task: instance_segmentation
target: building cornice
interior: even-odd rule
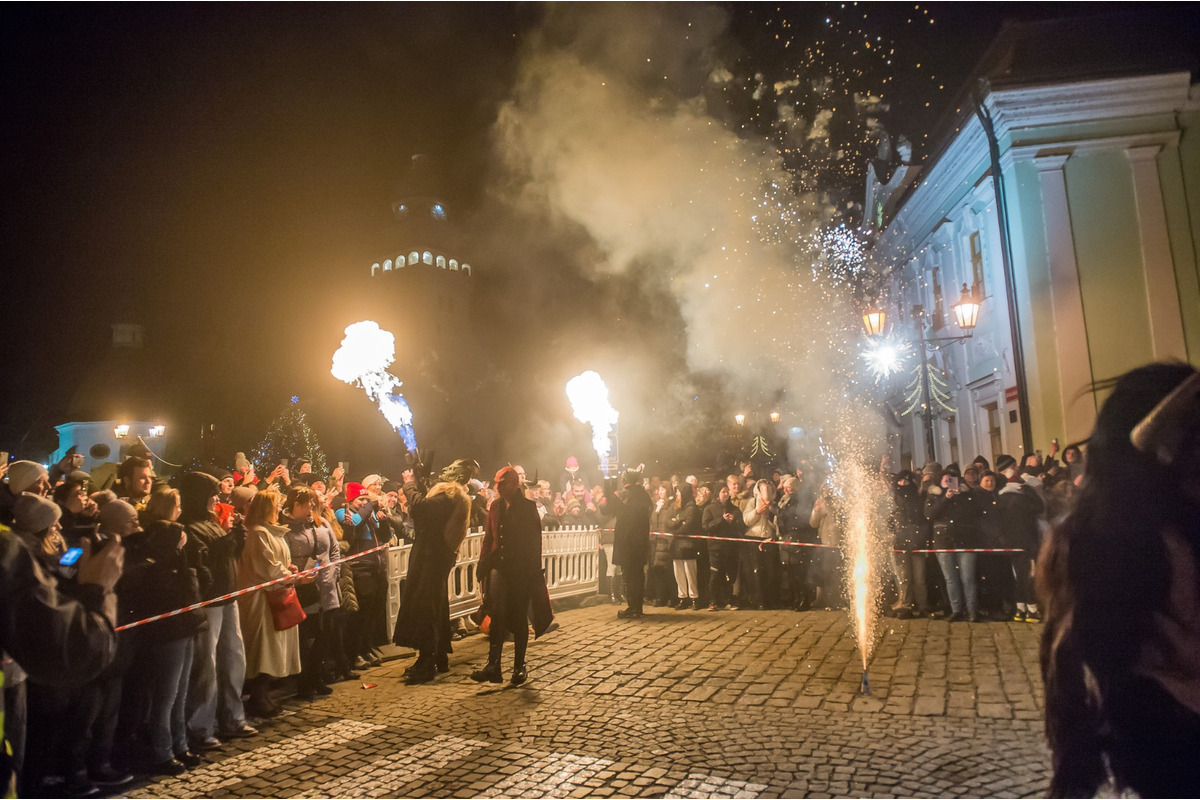
[[[995,120],[997,137],[1001,139],[1012,136],[1015,131],[1037,127],[1108,120],[1177,112],[1188,105],[1191,88],[1191,77],[1189,72],[1177,72],[1018,88],[993,88],[984,101]]]

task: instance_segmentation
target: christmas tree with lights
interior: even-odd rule
[[[311,462],[313,473],[324,476],[328,474],[327,460],[314,432],[308,423],[305,412],[299,408],[299,397],[293,396],[288,406],[272,421],[265,436],[255,447],[251,457],[260,474],[267,474],[285,458],[290,459],[290,469],[296,471],[299,460],[306,459]]]

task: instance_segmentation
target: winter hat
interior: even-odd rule
[[[995,469],[996,472],[1002,472],[1007,469],[1013,467],[1017,464],[1016,460],[1013,456],[1006,454],[1001,454],[996,456]]]
[[[216,478],[204,472],[193,471],[184,474],[179,480],[180,504],[181,513],[180,518],[188,522],[207,517],[209,513],[208,506],[209,501],[219,493],[220,486]]]
[[[325,481],[316,473],[309,472],[307,473],[299,473],[293,476],[293,484],[299,483],[309,487],[316,483]]]
[[[347,502],[352,502],[365,492],[365,488],[362,483],[352,482],[346,485],[345,492]]]
[[[981,454],[976,457],[971,464],[980,465],[986,471],[991,469],[988,459]]]
[[[218,482],[222,481],[228,478],[232,478],[233,474],[229,471],[224,469],[218,468],[211,473]]]
[[[257,493],[256,488],[249,486],[238,486],[233,489],[231,493],[231,503],[238,512],[243,514],[247,511],[251,501]]]
[[[8,472],[8,480],[9,488],[14,496],[19,495],[40,479],[44,477],[48,478],[48,472],[41,465],[31,461],[22,460],[11,463]]]
[[[58,505],[47,499],[35,494],[24,492],[17,499],[13,507],[13,511],[16,527],[24,531],[36,533],[47,529],[61,517],[61,510]]]
[[[83,470],[74,470],[65,476],[65,482],[84,484],[87,484],[91,479],[91,475]]]
[[[365,488],[371,486],[376,483],[382,482],[382,476],[378,474],[370,474],[363,478],[360,485]]]
[[[962,477],[960,468],[956,461],[945,466],[944,473],[957,477]]]
[[[136,509],[130,504],[124,500],[116,499],[107,503],[100,509],[99,516],[100,525],[104,530],[120,528],[129,521],[136,521],[138,517]]]
[[[926,461],[922,470],[922,474],[925,475],[939,476],[943,471],[942,465],[935,461]]]
[[[400,483],[395,481],[385,481],[382,487],[383,493],[399,492],[402,488]]]
[[[578,499],[572,498],[567,502],[566,507],[567,512],[569,513],[576,510],[582,511],[583,509],[582,503]]]

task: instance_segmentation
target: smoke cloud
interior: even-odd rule
[[[727,115],[715,106],[732,81],[722,54],[728,51],[725,13],[718,8],[651,4],[550,6],[545,26],[524,48],[512,97],[502,105],[494,130],[494,146],[500,165],[492,190],[529,219],[540,220],[534,237],[562,259],[554,265],[599,286],[616,280],[663,301],[636,320],[613,312],[610,324],[682,332],[679,343],[688,380],[663,381],[660,393],[677,392],[661,405],[669,409],[685,408],[706,379],[747,409],[783,406],[793,424],[807,428],[853,418],[856,450],[882,435],[880,418],[868,408],[846,415],[846,407],[857,403],[852,387],[860,325],[849,291],[814,270],[816,234],[836,213],[815,194],[799,191],[775,147],[720,118]],[[636,362],[662,355],[649,348],[626,354],[620,370],[650,376],[656,367]],[[676,412],[661,419],[662,424],[693,427],[694,418]],[[828,117],[809,123],[818,134],[828,126]],[[625,418],[651,413],[624,405]]]

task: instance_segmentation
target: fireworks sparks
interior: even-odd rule
[[[376,401],[383,416],[401,436],[410,453],[417,450],[412,414],[404,397],[396,391],[403,383],[387,371],[395,358],[395,340],[393,334],[382,329],[374,321],[362,321],[346,327],[341,345],[333,355],[331,374],[343,382],[364,389],[369,399]]]
[[[913,347],[909,342],[894,336],[880,336],[870,340],[864,346],[862,357],[877,382],[882,382],[903,370],[913,351]]]
[[[608,388],[598,373],[589,370],[571,379],[566,386],[566,393],[571,403],[574,415],[580,421],[591,425],[593,434],[592,440],[593,446],[602,464],[606,461],[611,452],[611,444],[610,435],[618,419],[618,412],[610,405]]]
[[[811,236],[811,244],[819,260],[813,266],[814,274],[824,271],[835,285],[852,285],[861,280],[866,266],[865,248],[862,238],[844,224],[819,231]]]

